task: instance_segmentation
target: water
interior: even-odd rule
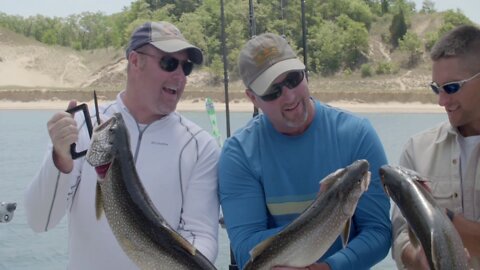
[[[17,209],[12,222],[5,224],[0,224],[0,269],[17,270],[26,269],[47,270],[65,269],[67,258],[67,228],[65,219],[54,229],[46,233],[35,234],[27,225],[23,205],[23,191],[34,175],[42,161],[49,140],[46,125],[47,120],[53,115],[54,111],[44,110],[0,110],[0,144],[2,148],[0,155],[0,201],[17,202]],[[367,114],[360,114],[369,118],[376,129],[384,145],[390,163],[396,164],[403,145],[410,136],[419,131],[445,120],[446,116],[442,114],[417,114],[413,113],[393,114],[371,113]],[[220,252],[216,263],[217,269],[228,269],[229,259],[229,245],[225,230],[220,229]],[[232,132],[242,126],[251,118],[252,113],[230,113],[230,125]],[[211,131],[209,119],[205,112],[184,112],[185,115],[207,130]],[[374,267],[374,269],[395,269],[395,265],[389,254],[383,261]],[[226,135],[225,113],[218,113],[218,122],[221,133]]]

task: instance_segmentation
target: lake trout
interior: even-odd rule
[[[425,252],[429,265],[431,269],[440,270],[469,269],[467,257],[461,238],[446,214],[444,209],[439,207],[431,194],[420,182],[428,181],[414,171],[398,166],[383,165],[380,169],[381,180],[384,186],[385,191],[399,208],[406,220],[410,228],[409,234],[411,242],[414,246],[418,246],[418,240]]]
[[[319,260],[341,233],[344,246],[347,244],[351,218],[354,212],[360,197],[368,187],[370,180],[369,165],[366,160],[358,160],[345,168],[338,170],[321,180],[322,186],[320,194],[304,212],[277,234],[261,242],[252,250],[250,259],[245,266],[243,270],[257,270],[270,269],[275,266],[305,267]]]
[[[98,175],[96,203],[97,219],[101,216],[103,210],[114,235],[122,249],[135,264],[141,269],[216,269],[214,265],[199,251],[184,238],[169,226],[151,201],[140,180],[136,171],[132,155],[127,131],[121,113],[116,113],[107,121],[96,128],[93,135],[91,145],[87,153],[87,160],[96,170]]]

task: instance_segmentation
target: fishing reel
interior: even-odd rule
[[[0,223],[6,223],[10,222],[13,218],[14,214],[14,212],[16,209],[17,204],[15,203],[0,202]]]

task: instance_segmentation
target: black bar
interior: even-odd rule
[[[73,115],[78,111],[82,111],[84,116],[87,128],[90,138],[92,137],[92,131],[93,129],[87,104],[84,103],[72,108],[71,108],[66,111],[67,112]],[[72,158],[72,159],[76,159],[80,157],[85,156],[87,152],[87,150],[82,150],[84,151],[78,152],[76,150],[76,143],[72,143],[70,146],[70,151]]]

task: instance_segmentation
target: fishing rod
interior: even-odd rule
[[[303,53],[303,57],[305,68],[305,75],[308,82],[308,74],[307,47],[307,30],[305,12],[305,0],[301,0],[301,11],[302,31],[302,37]]]
[[[250,38],[253,38],[256,34],[256,26],[254,14],[254,9],[253,0],[249,0],[249,22],[250,34]],[[253,117],[255,117],[259,113],[258,109],[254,104],[254,108]]]
[[[227,138],[230,137],[230,117],[229,104],[228,83],[229,80],[228,75],[228,68],[227,49],[225,39],[226,41],[225,30],[225,26],[224,5],[224,1],[220,0],[221,8],[221,34],[222,48],[222,52],[224,71],[224,88],[226,115],[226,124]]]
[[[228,65],[227,54],[225,30],[225,26],[224,5],[224,0],[220,0],[221,12],[221,34],[222,48],[222,52],[224,71],[224,81],[225,95],[226,117],[226,124],[227,138],[230,137],[230,120],[229,107],[228,84]],[[238,267],[236,263],[232,249],[230,247],[230,261],[229,270],[238,270]]]

